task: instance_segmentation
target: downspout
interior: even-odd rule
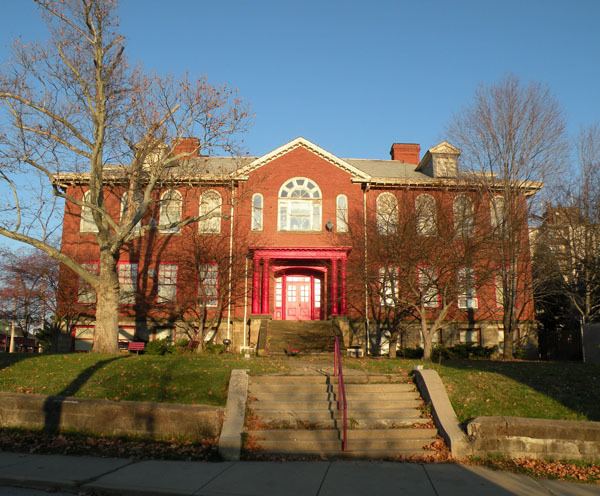
[[[368,246],[367,241],[367,192],[369,188],[369,184],[365,184],[363,191],[363,218],[364,240],[364,289],[365,299],[364,303],[365,313],[366,346],[366,355],[369,355],[370,342],[369,325],[368,289],[368,266],[367,257],[368,253],[367,246]]]
[[[244,288],[244,318],[243,327],[244,331],[243,344],[245,350],[248,346],[247,339],[247,328],[246,330],[247,322],[247,316],[248,294],[248,256],[246,256],[245,259]]]
[[[235,193],[234,182],[232,179],[231,184],[231,193],[230,197],[231,201],[230,212],[230,225],[229,248],[229,257],[228,280],[228,294],[227,317],[227,339],[231,340],[231,310],[232,288],[232,274],[233,252],[234,212]]]

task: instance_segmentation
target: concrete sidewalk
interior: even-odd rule
[[[506,495],[547,496],[569,495],[576,496],[600,495],[600,486],[533,479],[527,476],[456,464],[430,464],[345,461],[323,462],[229,462],[213,463],[166,461],[149,461],[135,462],[125,459],[82,457],[54,455],[29,455],[0,452],[0,486],[19,486],[59,490],[79,494],[243,496],[248,495],[273,496],[277,495],[304,496],[358,495],[379,496],[394,495],[413,496],[443,496],[472,494],[478,496],[502,496]],[[0,495],[10,494],[11,488],[0,487]]]

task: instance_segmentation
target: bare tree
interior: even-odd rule
[[[397,341],[401,331],[412,323],[418,323],[426,360],[430,359],[435,335],[452,319],[468,317],[477,307],[476,287],[486,284],[491,274],[490,267],[481,256],[487,235],[476,222],[476,211],[481,203],[477,191],[469,191],[466,182],[462,191],[454,195],[402,191],[399,196],[390,191],[380,194],[377,201],[377,219],[368,230],[370,268],[368,272],[369,316],[375,325],[375,338],[380,340],[382,332],[389,335],[391,357],[395,356]]]
[[[539,244],[546,245],[549,249],[548,259],[562,284],[556,289],[561,292],[561,296],[567,296],[579,325],[580,335],[583,330],[583,326],[600,318],[600,125],[593,125],[582,130],[577,139],[578,168],[573,175],[573,180],[566,183],[557,190],[558,194],[552,205],[548,205],[540,231]]]
[[[186,178],[186,160],[200,148],[207,153],[219,149],[233,153],[239,134],[248,123],[248,111],[230,88],[213,86],[203,79],[148,76],[126,62],[124,38],[117,33],[116,0],[69,0],[62,2],[36,0],[51,33],[51,39],[43,45],[16,45],[13,61],[0,76],[0,111],[5,125],[0,136],[0,176],[5,199],[0,208],[0,234],[36,247],[57,260],[92,287],[97,295],[95,319],[94,352],[117,352],[119,293],[117,265],[123,246],[135,237],[142,236],[150,229],[176,229],[198,220],[199,216],[176,219],[163,225],[149,224],[138,228],[140,221],[159,199],[154,191],[176,178]],[[60,225],[55,212],[61,212],[64,201],[66,211],[82,218],[89,226],[99,250],[99,269],[96,273],[53,246],[48,240]],[[128,192],[121,218],[114,218],[106,207],[107,197]],[[175,145],[185,136],[201,136],[196,149],[175,154]]]
[[[513,339],[517,332],[519,319],[531,306],[531,300],[522,296],[532,292],[528,228],[528,223],[532,210],[538,207],[532,199],[534,193],[541,188],[541,182],[558,178],[564,162],[565,152],[567,148],[564,136],[565,126],[561,110],[558,103],[546,87],[538,83],[522,84],[515,76],[509,76],[498,83],[480,87],[471,104],[453,119],[448,130],[449,137],[462,151],[463,166],[474,173],[473,179],[479,181],[480,187],[490,201],[492,232],[496,239],[494,251],[502,286],[504,341],[504,356],[507,360],[513,357]]]

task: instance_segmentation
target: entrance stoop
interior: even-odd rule
[[[336,379],[328,375],[255,376],[250,378],[245,454],[247,458],[258,458],[266,456],[285,456],[293,459],[309,456],[324,458],[344,457],[374,459],[420,458],[436,455],[433,445],[439,443],[439,437],[430,417],[426,414],[423,402],[416,388],[406,375],[364,375],[347,375],[345,379],[348,410],[348,450],[341,451],[341,426],[336,405]]]

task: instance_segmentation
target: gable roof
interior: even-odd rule
[[[260,157],[256,159],[249,164],[237,170],[235,174],[238,178],[245,178],[251,172],[274,160],[299,147],[302,147],[357,178],[368,179],[369,175],[363,171],[346,161],[334,155],[306,139],[301,136],[291,141]]]

